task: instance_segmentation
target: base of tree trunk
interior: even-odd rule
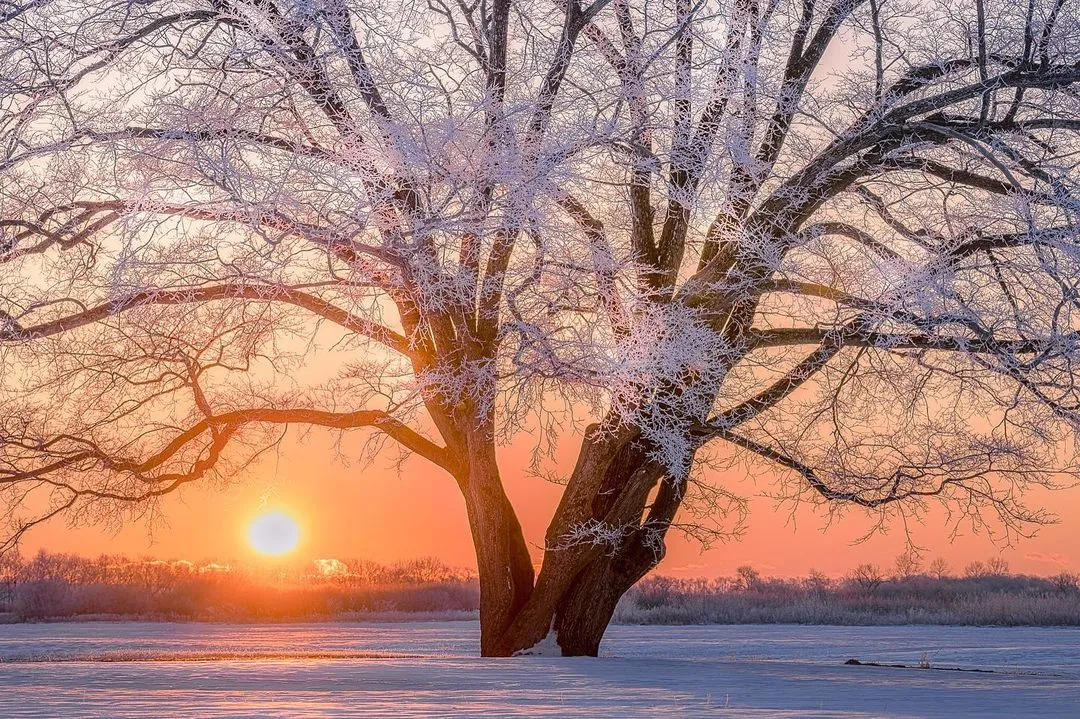
[[[589,567],[579,576],[558,606],[554,624],[557,640],[564,656],[597,656],[601,642],[620,598],[629,587],[624,587],[608,561],[602,561]]]
[[[561,656],[598,656],[600,645],[621,597],[660,560],[653,551],[632,540],[614,556],[603,555],[586,566],[576,577],[556,604],[554,620],[537,615],[534,626],[518,627],[518,636],[508,637],[497,645],[483,648],[484,656],[507,656],[547,652],[551,631]]]

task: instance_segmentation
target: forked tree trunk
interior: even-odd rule
[[[484,600],[486,591],[499,592],[498,577],[487,576],[481,567],[481,615],[482,653],[486,656],[508,656],[520,652],[533,652],[553,634],[559,653],[565,656],[598,655],[600,643],[621,596],[662,559],[664,532],[682,497],[662,484],[646,517],[642,517],[649,493],[664,472],[648,459],[645,448],[625,441],[612,445],[586,439],[577,465],[550,526],[543,568],[534,587],[509,614],[501,607],[492,609]],[[620,527],[638,527],[622,537],[617,546],[586,543],[563,547],[560,541],[576,523],[592,520]],[[485,551],[478,544],[478,558]],[[491,565],[498,572],[498,561]]]
[[[509,656],[519,652],[529,653],[540,650],[536,646],[554,640],[561,656],[597,656],[600,644],[620,599],[634,584],[659,562],[661,557],[651,547],[647,547],[636,537],[631,537],[615,555],[599,553],[558,592],[552,583],[541,583],[535,590],[528,603],[507,628],[501,629],[481,610],[482,634],[499,635],[492,641],[481,643],[484,656]]]

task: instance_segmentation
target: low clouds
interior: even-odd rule
[[[1066,554],[1058,553],[1029,552],[1024,555],[1025,559],[1034,562],[1057,565],[1062,567],[1069,566],[1072,562],[1072,557]]]

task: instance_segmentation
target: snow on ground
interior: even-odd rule
[[[684,627],[612,627],[600,659],[529,657],[498,660],[476,659],[478,632],[475,622],[419,624],[224,625],[111,623],[0,626],[0,717],[208,717],[303,717],[390,716],[400,719],[441,716],[634,717],[674,716],[697,717],[1070,717],[1080,717],[1080,631],[1073,629],[937,627],[705,626]],[[846,658],[883,662],[994,670],[989,673],[845,666]]]

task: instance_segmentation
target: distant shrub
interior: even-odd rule
[[[833,585],[831,580],[823,573],[817,570],[811,570],[810,575],[804,580],[803,584],[808,593],[816,597],[824,597],[831,590]]]
[[[1066,572],[1062,572],[1050,578],[1050,581],[1058,592],[1065,594],[1075,594],[1080,592],[1080,574]]]
[[[737,568],[736,573],[736,584],[738,588],[744,591],[748,591],[754,589],[760,582],[760,575],[751,565],[744,565]]]

